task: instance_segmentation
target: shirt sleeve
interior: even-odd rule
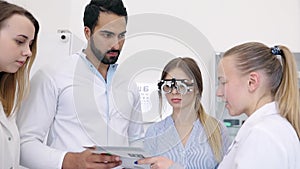
[[[33,169],[38,168],[48,169],[61,168],[64,156],[65,156],[66,152],[57,150],[49,147],[44,142],[55,115],[56,111],[57,102],[58,96],[59,91],[56,89],[54,81],[44,72],[40,69],[34,76],[31,80],[31,87],[29,96],[25,100],[22,105],[18,113],[17,122],[20,134],[21,148],[21,158],[20,163],[26,167]]]
[[[131,119],[128,130],[129,142],[131,146],[136,146],[140,147],[143,145],[142,140],[142,139],[144,136],[143,119],[142,114],[140,97],[137,85],[135,83],[130,86],[131,87],[131,91],[130,89],[132,100],[131,98],[132,104]]]

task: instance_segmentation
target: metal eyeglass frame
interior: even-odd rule
[[[194,84],[194,82],[193,80],[181,79],[177,79],[173,78],[171,79],[164,79],[160,80],[158,84],[158,88],[161,92],[166,93],[171,93],[174,87],[177,91],[177,92],[181,94],[182,95],[187,94],[185,93],[190,92],[194,90],[191,88]]]

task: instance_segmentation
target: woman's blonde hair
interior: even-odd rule
[[[161,80],[163,80],[172,69],[178,68],[185,72],[188,76],[196,82],[195,88],[197,88],[196,90],[198,94],[196,97],[194,105],[199,119],[204,128],[210,146],[217,162],[221,161],[224,153],[222,151],[222,145],[223,141],[222,140],[220,123],[214,118],[206,113],[200,101],[201,96],[202,98],[203,86],[202,75],[199,67],[194,59],[186,57],[182,58],[181,57],[171,60],[164,68],[161,76]],[[160,91],[159,90],[160,105],[160,109],[162,112],[162,95]]]
[[[18,109],[24,96],[28,93],[29,85],[29,76],[30,70],[36,55],[36,49],[37,37],[39,29],[39,24],[32,14],[23,8],[5,1],[0,0],[0,32],[7,19],[16,14],[25,16],[31,21],[35,28],[35,34],[34,39],[30,47],[32,52],[32,56],[28,58],[23,66],[15,73],[0,72],[0,100],[2,103],[6,116],[10,116],[13,111]]]
[[[300,140],[300,103],[299,92],[297,67],[296,63],[295,58],[291,52],[287,47],[281,45],[270,48],[262,43],[256,42],[249,42],[234,47],[225,52],[223,57],[235,57],[236,67],[243,73],[248,73],[254,71],[260,70],[264,71],[268,78],[269,86],[273,98],[278,104],[279,111],[282,117],[286,118],[291,124],[295,130]],[[280,56],[282,58],[277,58]]]

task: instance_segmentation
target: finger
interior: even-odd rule
[[[109,163],[118,162],[120,161],[120,157],[118,156],[112,155],[96,154],[92,154],[89,159],[89,161],[101,163]]]
[[[153,169],[155,169],[156,168],[155,163],[151,163],[153,164],[150,164],[150,168]]]
[[[141,159],[136,162],[139,164],[151,164],[155,163],[155,159],[151,157],[146,158],[142,159]]]
[[[116,162],[104,163],[90,163],[87,168],[94,168],[92,169],[96,168],[94,169],[98,168],[105,169],[110,169],[121,165],[123,163],[120,161]]]
[[[85,148],[91,150],[96,150],[96,146],[82,146]]]
[[[116,167],[121,165],[122,163],[123,162],[120,161],[116,162],[104,164],[106,168],[107,167],[109,169]]]

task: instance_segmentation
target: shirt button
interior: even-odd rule
[[[11,141],[11,137],[8,137],[8,141]]]
[[[10,169],[13,169],[13,167],[10,167]]]

